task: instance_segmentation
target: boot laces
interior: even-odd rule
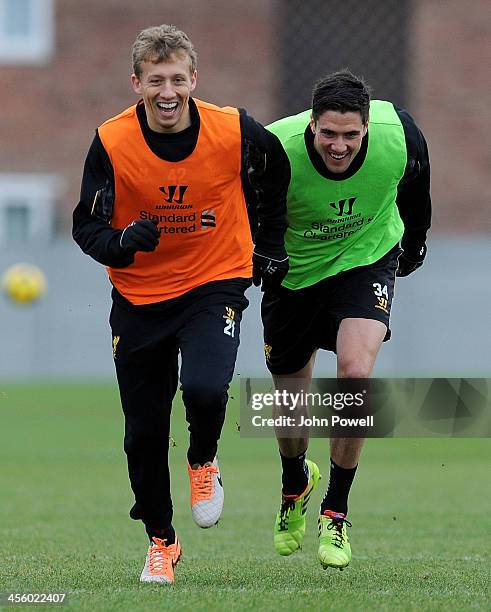
[[[194,497],[196,501],[201,501],[209,499],[213,495],[214,489],[213,476],[218,473],[217,467],[212,464],[208,464],[192,470],[191,482],[192,484]]]
[[[166,540],[153,537],[152,540],[154,544],[150,546],[149,553],[149,569],[152,574],[158,574],[166,570],[169,564],[172,564],[176,546],[175,544],[166,546]]]
[[[352,527],[352,523],[351,523],[345,518],[338,517],[336,518],[332,518],[327,526],[327,530],[331,530],[335,532],[332,535],[333,545],[339,548],[343,547],[345,539],[343,531],[343,526],[345,523],[348,527]]]

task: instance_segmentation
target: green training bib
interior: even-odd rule
[[[404,173],[407,160],[406,142],[403,127],[391,102],[373,100],[370,105],[370,115],[368,131],[368,147],[365,160],[359,170],[351,177],[344,180],[331,180],[320,175],[311,163],[305,144],[304,133],[310,119],[311,110],[275,122],[266,127],[278,136],[288,156],[291,167],[291,178],[287,198],[287,211],[288,227],[285,237],[287,251],[290,258],[290,269],[282,285],[290,289],[300,289],[314,284],[325,278],[356,267],[374,263],[389,251],[401,238],[404,228],[396,203],[398,185]]]

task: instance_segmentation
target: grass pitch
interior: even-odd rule
[[[276,556],[272,543],[272,524],[279,501],[280,483],[279,459],[274,439],[241,439],[238,430],[238,390],[231,401],[220,449],[220,459],[226,495],[223,519],[217,527],[202,531],[191,521],[185,458],[187,435],[181,403],[175,402],[172,435],[177,444],[170,452],[175,513],[174,524],[183,545],[184,557],[177,569],[175,586],[164,586],[138,583],[147,545],[143,527],[127,517],[132,501],[122,448],[123,422],[115,385],[44,384],[20,385],[0,384],[1,429],[0,434],[0,592],[67,592],[70,610],[255,610],[340,610],[489,610],[490,556],[490,441],[485,439],[404,439],[368,440],[349,501],[353,563],[346,571],[323,571],[317,561],[316,514],[328,478],[327,441],[313,439],[309,456],[318,462],[325,477],[310,504],[304,549],[287,559]]]

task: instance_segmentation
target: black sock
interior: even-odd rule
[[[176,535],[174,529],[172,525],[165,528],[157,528],[146,526],[146,530],[151,543],[153,537],[165,540],[167,545],[173,544],[175,543]]]
[[[357,468],[357,466],[347,469],[339,466],[331,459],[330,466],[330,478],[327,492],[321,504],[320,512],[322,515],[324,511],[329,510],[336,512],[342,513],[346,515],[348,511],[348,497],[350,490]]]
[[[202,466],[208,462],[213,463],[216,453],[216,449],[209,452],[202,453],[197,453],[189,448],[187,454],[188,464],[192,467],[196,465]]]
[[[300,495],[306,489],[308,482],[307,472],[308,474],[307,466],[305,461],[306,451],[305,451],[296,457],[291,458],[285,457],[280,453],[282,465],[282,487],[284,495]]]

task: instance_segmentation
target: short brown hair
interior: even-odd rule
[[[327,111],[334,111],[343,113],[350,112],[359,112],[363,123],[367,123],[369,116],[370,94],[370,88],[361,77],[356,76],[347,69],[333,73],[323,78],[316,82],[313,89],[312,104],[312,114],[315,121],[317,121],[320,115]]]
[[[162,24],[163,25],[146,28],[139,33],[132,47],[132,66],[134,74],[140,79],[141,73],[141,64],[146,61],[157,63],[170,60],[172,54],[180,54],[184,53],[188,55],[190,62],[190,72],[195,73],[197,62],[197,55],[192,43],[186,34],[172,25]]]

